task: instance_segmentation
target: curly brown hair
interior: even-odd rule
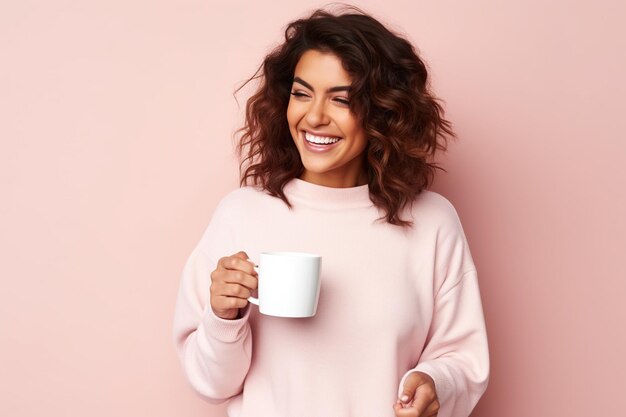
[[[308,17],[295,20],[288,24],[284,33],[285,41],[270,52],[254,74],[235,93],[252,80],[260,79],[258,90],[246,102],[245,125],[233,133],[245,132],[235,148],[240,160],[240,186],[248,184],[248,178],[271,195],[282,199],[291,210],[291,205],[283,191],[284,184],[301,175],[304,169],[298,150],[291,136],[286,115],[296,65],[304,52],[311,49],[336,55],[353,81],[349,92],[350,110],[359,120],[367,136],[366,157],[370,198],[375,205],[385,210],[386,214],[383,218],[391,224],[412,227],[413,222],[399,218],[399,212],[433,181],[436,168],[446,171],[433,161],[436,150],[446,151],[448,138],[456,138],[449,121],[443,119],[443,108],[431,91],[426,65],[420,58],[412,44],[357,7],[349,5],[336,15],[324,9],[317,9]]]

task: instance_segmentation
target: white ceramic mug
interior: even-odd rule
[[[320,284],[321,256],[317,254],[298,252],[261,252],[258,265],[256,262],[254,268],[258,275],[258,298],[249,297],[248,301],[259,306],[260,313],[267,315],[282,317],[310,317],[316,314],[320,290]]]

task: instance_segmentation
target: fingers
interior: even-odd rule
[[[420,414],[416,408],[412,405],[408,406],[403,406],[399,399],[393,407],[396,417],[437,417],[439,409],[439,404],[437,400],[433,402]]]
[[[430,404],[424,412],[424,417],[436,417],[438,414],[440,407],[438,400],[435,400]]]
[[[403,389],[399,399],[393,407],[397,417],[429,417],[436,416],[439,410],[439,404],[436,393],[434,382],[429,375],[418,371],[409,374],[405,381]]]
[[[239,317],[240,309],[244,308],[248,305],[252,290],[256,289],[258,285],[258,275],[254,268],[254,264],[250,261],[248,256],[243,250],[232,255],[220,258],[218,262],[215,270],[211,272],[210,301],[214,314],[224,319],[235,319]]]
[[[247,300],[250,296],[252,290],[244,285],[231,283],[227,282],[217,282],[215,285],[216,294],[219,294],[220,296],[235,297]]]
[[[413,407],[407,408],[403,408],[403,406],[399,399],[393,407],[394,411],[396,417],[418,417],[417,412]]]
[[[245,272],[238,270],[226,270],[222,271],[214,271],[216,282],[221,282],[227,284],[238,284],[238,286],[243,286],[250,290],[256,289],[258,285],[258,279],[255,272],[253,276]]]
[[[245,251],[241,251],[233,255],[220,258],[218,262],[218,269],[229,269],[240,270],[247,273],[252,275],[256,273],[254,269],[254,262],[250,261],[248,256]]]
[[[411,372],[406,379],[404,385],[402,393],[400,396],[400,400],[405,404],[409,402],[413,398],[417,388],[423,381],[419,372]]]
[[[212,282],[210,290],[211,294],[211,306],[215,314],[220,317],[226,319],[236,319],[239,315],[239,309],[245,308],[249,304],[248,297],[250,297],[251,291],[243,285],[230,283],[219,281]],[[234,271],[228,271],[232,273]],[[214,272],[214,274],[219,272]],[[242,273],[238,271],[237,273]]]
[[[228,309],[226,310],[245,308],[248,303],[247,299],[240,298],[236,297],[222,296],[216,296],[215,307],[219,309]]]
[[[216,269],[211,276],[213,281],[220,281],[229,283],[242,285],[252,290],[258,287],[258,275],[254,268],[253,262],[249,261],[246,253],[242,251],[230,256],[220,258]]]
[[[409,374],[405,381],[402,392],[399,398],[393,408],[395,413],[396,417],[418,417],[418,412],[411,404],[412,401],[417,388],[421,380],[418,374],[414,372]]]
[[[415,398],[411,406],[416,409],[420,417],[429,415],[426,411],[429,406],[436,401],[436,395],[433,389],[426,383],[422,383],[424,384],[418,386],[415,394]]]

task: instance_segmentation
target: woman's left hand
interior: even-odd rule
[[[399,398],[393,407],[395,412],[395,417],[433,417],[437,416],[440,406],[437,396],[434,381],[428,374],[419,371],[415,371],[410,373],[406,379],[401,397],[406,395],[407,399],[403,404]]]

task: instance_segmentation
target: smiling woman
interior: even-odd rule
[[[308,49],[301,57],[296,67],[292,91],[287,110],[287,118],[291,135],[299,152],[304,169],[299,178],[312,183],[333,187],[346,187],[367,184],[368,180],[364,150],[368,144],[366,134],[356,115],[351,112],[347,92],[352,79],[342,67],[341,60],[336,55]]]
[[[405,206],[411,204],[418,194],[432,183],[436,169],[441,169],[434,160],[436,151],[446,151],[448,139],[456,137],[450,122],[443,117],[443,109],[430,89],[426,66],[410,42],[389,30],[378,21],[355,6],[347,6],[345,10],[354,12],[335,15],[325,10],[316,10],[310,18],[293,20],[285,29],[285,41],[267,55],[254,76],[247,80],[236,92],[253,79],[261,78],[261,86],[247,102],[245,125],[235,132],[243,134],[237,142],[242,186],[250,183],[259,185],[269,193],[280,198],[291,208],[291,203],[283,191],[284,184],[295,177],[317,184],[340,188],[369,184],[371,200],[385,212],[385,218],[391,224],[410,226],[413,222],[401,218],[400,213]],[[313,135],[341,137],[341,141],[327,148],[306,141],[306,130]]]
[[[211,403],[227,402],[230,417],[279,416],[319,417],[326,416],[467,417],[486,389],[489,373],[489,354],[476,270],[459,218],[452,204],[441,195],[426,189],[436,165],[430,160],[438,149],[445,149],[445,136],[452,133],[428,87],[427,70],[410,43],[353,6],[343,15],[317,9],[310,17],[290,22],[285,31],[285,41],[264,59],[261,87],[247,102],[245,127],[237,149],[247,164],[240,187],[221,199],[203,236],[187,261],[181,282],[174,323],[174,341],[186,376],[195,390]],[[316,315],[300,319],[268,316],[250,307],[249,296],[260,287],[255,261],[266,251],[315,252],[321,256],[319,301]],[[292,293],[277,293],[270,300],[293,302]],[[303,278],[295,272],[289,280]]]

